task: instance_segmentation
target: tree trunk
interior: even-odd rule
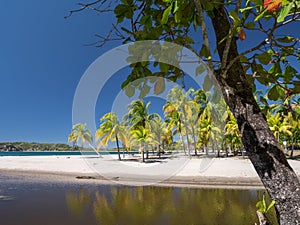
[[[148,144],[145,145],[146,155],[146,159],[149,159],[149,155]]]
[[[207,144],[204,144],[203,146],[203,150],[204,150],[206,155],[208,155],[208,148]]]
[[[300,224],[300,183],[295,173],[288,163],[283,151],[278,142],[269,128],[265,117],[254,98],[252,92],[252,87],[246,80],[242,65],[238,59],[228,71],[226,76],[220,71],[215,75],[223,94],[225,100],[236,118],[240,132],[242,136],[242,141],[252,163],[262,182],[270,195],[271,199],[275,200],[278,219],[281,225],[293,225]],[[224,7],[214,9],[214,17],[211,18],[215,32],[218,52],[221,60],[225,49],[226,41],[220,41],[229,34],[230,26]],[[238,53],[235,39],[233,39],[230,46],[228,57],[226,64],[231,60],[237,57]]]
[[[197,144],[195,131],[194,126],[194,124],[192,124],[192,128],[193,142],[195,156],[197,156]]]
[[[180,130],[180,139],[181,139],[184,152],[185,157],[187,155],[186,150],[186,148],[184,142],[183,136],[181,132]]]
[[[144,149],[142,149],[142,162],[145,162]]]
[[[119,140],[117,134],[116,136],[116,141],[118,153],[118,158],[120,162],[121,160],[120,149],[119,144]]]
[[[289,158],[292,159],[293,158],[294,146],[294,139],[292,134],[292,141],[291,152]]]
[[[188,149],[188,156],[191,157],[191,153],[190,150],[191,146],[189,138],[189,134],[188,127],[186,123],[187,119],[186,111],[184,110],[183,109],[184,120],[184,124],[186,132],[186,136]]]
[[[160,145],[161,144],[157,144],[157,151],[159,158],[161,158]]]

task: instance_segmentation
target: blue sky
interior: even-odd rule
[[[100,29],[105,32],[110,23],[104,23],[93,13],[88,12],[74,15],[68,19],[64,19],[69,10],[76,7],[75,2],[70,0],[66,1],[54,0],[41,2],[37,0],[19,1],[3,1],[0,11],[0,22],[2,30],[0,38],[1,47],[0,54],[0,102],[1,106],[0,121],[0,141],[26,141],[49,142],[59,142],[66,143],[68,134],[72,125],[72,106],[73,96],[78,82],[87,67],[99,56],[112,47],[107,45],[100,49],[83,45],[95,41],[94,34]]]
[[[67,138],[72,126],[72,107],[73,97],[78,83],[85,70],[95,59],[113,47],[113,44],[108,44],[101,48],[83,46],[96,41],[94,34],[99,33],[105,34],[109,29],[114,16],[110,15],[99,17],[93,12],[87,12],[75,14],[68,19],[64,19],[69,10],[76,8],[77,1],[71,0],[48,0],[43,2],[36,0],[18,1],[2,1],[0,12],[0,26],[2,30],[0,38],[0,111],[0,142],[9,141],[50,142],[67,143]],[[102,114],[110,110],[106,105],[101,106],[97,105],[97,113]],[[251,33],[248,40],[258,40]],[[285,32],[292,32],[292,27]],[[245,42],[241,45],[250,45]]]

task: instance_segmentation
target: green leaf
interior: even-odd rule
[[[140,24],[146,26],[144,27],[151,28],[152,26],[152,20],[150,15],[146,15],[142,17],[140,21]]]
[[[172,5],[171,5],[166,9],[165,10],[163,13],[162,19],[161,20],[161,24],[166,24],[168,22],[168,18],[171,13],[172,7]]]
[[[210,57],[209,50],[206,45],[203,44],[201,50],[200,51],[200,55],[206,57],[206,58]]]
[[[294,84],[293,91],[294,94],[300,94],[300,84]]]
[[[255,24],[251,22],[247,22],[249,23],[244,24],[244,27],[248,29],[252,29],[255,28]]]
[[[293,76],[295,76],[297,74],[297,70],[295,69],[291,66],[287,66],[285,69],[283,76],[284,81],[286,82],[290,82],[292,80]]]
[[[256,77],[256,80],[260,83],[266,86],[268,86],[270,82],[269,83],[269,79],[262,77]]]
[[[213,84],[212,83],[208,75],[206,77],[205,75],[203,86],[203,90],[205,91],[209,91],[212,87]]]
[[[294,38],[289,36],[284,36],[286,37],[280,38],[275,39],[279,42],[286,43],[290,43],[294,41],[295,39]]]
[[[266,211],[266,213],[275,205],[275,201],[273,199],[272,201],[269,205]]]
[[[269,73],[275,75],[281,74],[282,72],[280,65],[280,64],[281,63],[277,62],[269,69]]]
[[[263,0],[251,0],[251,2],[258,6],[262,6],[263,4]]]
[[[276,85],[272,86],[268,93],[268,99],[275,101],[279,100],[281,98],[282,100],[285,96],[285,90],[281,87],[279,85]]]
[[[206,69],[203,65],[201,65],[197,67],[196,70],[196,75],[200,75],[207,70]]]
[[[276,85],[274,85],[269,91],[267,95],[268,97],[268,99],[275,101],[279,99],[279,95],[278,91],[276,87],[278,86]]]
[[[263,53],[259,55],[256,56],[256,57],[259,61],[260,63],[265,64],[265,65],[269,63],[271,59],[271,57],[268,53],[264,52],[266,53]]]
[[[126,95],[130,98],[131,97],[135,94],[135,88],[130,85],[128,85],[127,87],[126,85],[125,91]]]
[[[266,213],[266,209],[267,207],[266,206],[265,195],[263,195],[263,200],[262,201],[263,205],[263,209]]]
[[[143,88],[142,86],[140,93],[139,98],[144,98],[149,92],[151,88],[151,87],[145,84],[144,86],[143,84]]]
[[[175,20],[176,23],[180,23],[180,22],[182,18],[182,12],[181,11],[177,11],[174,16]]]
[[[267,11],[267,8],[265,9],[257,16],[256,16],[254,20],[255,22],[259,20],[263,17],[264,17]]]
[[[263,205],[262,201],[258,201],[256,204],[256,207],[260,209],[264,208],[263,207]]]
[[[252,9],[256,7],[254,6],[250,6],[248,7],[242,8],[239,10],[242,14],[244,12]]]
[[[234,24],[237,25],[241,23],[241,21],[237,13],[233,10],[232,9],[229,13],[229,17],[233,20]]]
[[[160,71],[163,72],[168,72],[170,68],[170,65],[165,63],[161,63],[159,64],[160,68]]]
[[[294,109],[295,112],[300,115],[300,106],[296,106]]]
[[[173,13],[176,13],[179,9],[178,1],[180,0],[175,0],[174,9]]]
[[[240,58],[240,62],[245,63],[249,63],[249,61],[247,57],[243,55],[241,55]]]
[[[287,5],[283,7],[283,8],[280,12],[279,17],[278,15],[277,21],[278,23],[283,22],[286,16],[288,15],[294,4],[295,3],[291,3]]]

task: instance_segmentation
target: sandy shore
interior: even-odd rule
[[[140,185],[158,185],[215,187],[240,188],[261,188],[262,185],[249,159],[227,158],[215,158],[173,159],[157,160],[150,163],[142,163],[129,159],[119,162],[111,156],[104,156],[103,158],[80,156],[4,156],[0,158],[0,175],[17,176],[24,177],[28,179],[49,180],[55,181],[84,182],[96,183],[98,182]],[[289,162],[299,177],[300,175],[300,161],[290,160]]]

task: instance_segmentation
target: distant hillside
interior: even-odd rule
[[[33,143],[23,142],[3,142],[1,143],[0,144],[0,151],[68,151],[77,150],[79,149],[75,149],[70,146],[66,144],[59,144],[41,143],[37,143],[31,142]]]

